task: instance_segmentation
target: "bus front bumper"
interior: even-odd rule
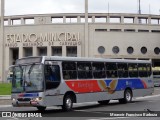
[[[15,107],[28,107],[26,106],[31,107],[43,106],[42,105],[43,102],[41,98],[19,98],[17,99],[13,98],[12,101],[12,106]]]

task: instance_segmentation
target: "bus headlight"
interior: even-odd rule
[[[14,99],[13,97],[12,101],[16,101],[15,97]]]
[[[34,98],[33,101],[37,101],[37,102],[42,100],[42,97],[37,97],[39,98]]]
[[[38,98],[34,98],[29,102],[33,105],[38,105],[39,103],[42,99],[42,97],[36,97]]]

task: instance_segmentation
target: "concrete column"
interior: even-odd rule
[[[148,17],[148,24],[151,25],[151,17]]]
[[[8,70],[8,69],[11,64],[11,60],[10,57],[11,59],[10,55],[11,56],[10,48],[8,47],[4,49],[6,50],[5,53],[6,51],[5,58],[5,64],[4,62],[6,70]]]
[[[0,11],[0,18],[1,16],[0,21],[1,19],[0,24],[0,28],[1,26],[0,31],[0,55],[1,53],[0,60],[0,69],[1,67],[0,74],[0,82],[5,82],[5,63],[4,65],[5,59],[5,53],[4,55],[5,51],[4,47],[5,49],[4,45],[5,41],[4,43],[4,5],[5,7],[4,3],[5,5],[4,0],[1,0]]]
[[[81,46],[77,46],[77,57],[82,57],[81,52]]]
[[[25,23],[24,18],[21,18],[21,25],[24,25]]]
[[[19,47],[19,58],[25,57],[24,56],[24,51],[23,47]]]
[[[52,53],[51,46],[47,46],[47,56],[52,56]]]
[[[66,16],[63,16],[63,23],[66,23]]]
[[[138,17],[136,17],[138,16],[134,17],[134,24],[138,24]]]
[[[108,14],[107,19],[107,23],[110,23],[110,16]]]
[[[66,56],[66,51],[67,53],[66,49],[66,46],[62,46],[62,56]]]
[[[106,22],[107,24],[107,19],[108,17],[106,15]]]
[[[95,23],[95,16],[92,16],[92,23]]]
[[[38,56],[38,54],[37,51],[38,53],[37,47],[33,47],[33,56]]]
[[[8,24],[10,27],[11,23],[11,19],[8,19]]]
[[[9,53],[8,52],[9,59],[8,57],[9,61],[9,65],[12,65],[13,56],[11,48],[8,49]],[[6,50],[6,52],[7,52],[7,51]]]
[[[79,15],[77,18],[77,23],[81,23],[81,19]]]
[[[120,21],[122,25],[124,22],[124,16],[121,16],[120,20],[121,19]]]

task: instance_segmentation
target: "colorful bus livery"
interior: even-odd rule
[[[72,109],[73,103],[86,102],[97,101],[101,104],[107,104],[110,100],[115,99],[119,100],[120,103],[124,103],[131,102],[133,97],[151,95],[153,92],[154,87],[152,79],[151,61],[141,60],[110,59],[94,58],[63,57],[47,56],[41,57],[29,57],[20,59],[16,61],[16,65],[9,68],[13,72],[12,85],[12,102],[13,106],[31,106],[36,107],[40,110],[45,110],[46,107],[55,105],[60,106],[67,111]]]
[[[105,91],[109,94],[113,94],[114,92],[124,90],[128,87],[130,87],[132,90],[137,89],[147,89],[147,85],[145,81],[138,79],[132,79],[128,80],[124,79],[119,79],[121,80],[92,80],[78,81],[72,80],[74,81],[66,81],[66,83],[70,89],[76,93],[84,93],[101,92]]]

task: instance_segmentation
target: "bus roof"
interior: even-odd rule
[[[16,64],[20,64],[27,63],[25,64],[30,63],[36,63],[34,62],[39,63],[44,63],[45,60],[49,60],[60,61],[84,61],[99,62],[115,62],[130,63],[151,63],[151,61],[149,60],[141,60],[125,59],[117,59],[101,58],[95,58],[79,57],[69,57],[53,56],[40,56],[38,57],[25,57],[17,60],[16,63]]]
[[[43,56],[42,59],[44,63],[44,60],[48,60],[63,61],[85,61],[100,62],[119,62],[134,63],[151,63],[151,61],[149,60],[140,60],[126,59],[116,59],[102,58],[94,58],[80,57],[67,57],[53,56]]]

